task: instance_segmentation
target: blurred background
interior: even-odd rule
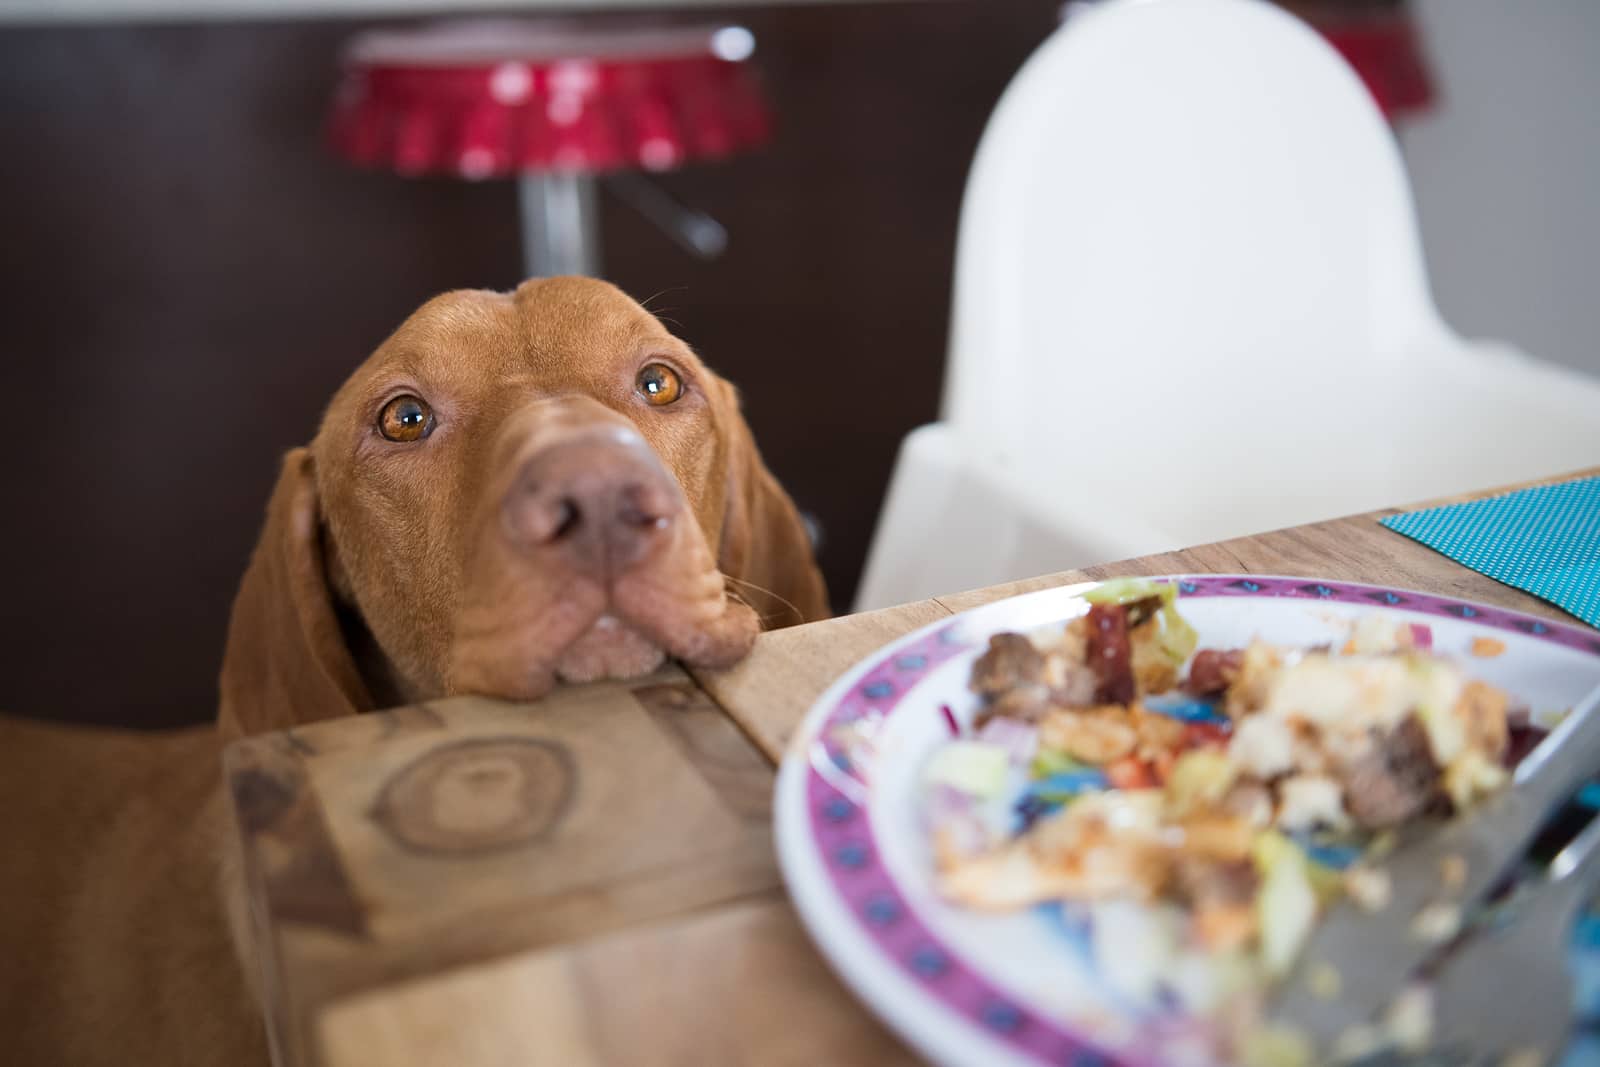
[[[355,365],[422,301],[446,288],[512,288],[524,273],[516,187],[511,180],[397,176],[391,168],[352,166],[326,138],[344,46],[358,31],[481,12],[443,0],[396,0],[0,0],[0,329],[8,380],[9,509],[0,533],[7,712],[149,728],[211,719],[227,614],[283,450],[311,438],[325,400]],[[750,29],[757,47],[749,62],[772,115],[772,137],[759,148],[653,175],[662,191],[725,225],[729,244],[717,259],[698,259],[603,187],[598,205],[603,274],[656,310],[746,397],[747,413],[771,467],[825,532],[821,560],[837,610],[849,607],[899,441],[938,413],[957,219],[965,176],[984,123],[1007,82],[1062,16],[1060,0],[945,0],[697,6],[637,2],[631,8],[503,4],[494,15],[562,12],[593,26],[725,21]],[[1600,303],[1591,295],[1600,229],[1600,148],[1590,111],[1600,91],[1600,5],[1588,0],[1327,0],[1282,5],[1313,22],[1356,66],[1393,122],[1412,174],[1433,284],[1444,317],[1466,336],[1491,335],[1550,360],[1600,374]]]

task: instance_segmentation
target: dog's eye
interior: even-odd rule
[[[426,437],[432,432],[435,422],[432,410],[426,402],[414,395],[402,395],[391,400],[383,407],[378,416],[378,427],[381,434],[388,440],[399,442],[412,442]]]
[[[636,382],[637,391],[653,406],[664,406],[672,403],[678,399],[682,392],[682,382],[676,372],[666,365],[652,362],[641,369]]]

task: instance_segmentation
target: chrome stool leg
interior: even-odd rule
[[[517,179],[525,271],[528,278],[567,275],[600,276],[598,222],[594,177],[572,172],[525,173]]]

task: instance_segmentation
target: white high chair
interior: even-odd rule
[[[1395,142],[1359,78],[1311,28],[1260,0],[1112,0],[1075,11],[1021,68],[990,117],[969,177],[960,219],[951,338],[940,421],[913,431],[902,445],[854,608],[859,610],[1574,469],[1600,461],[1600,381],[1533,361],[1503,346],[1460,340],[1438,316],[1429,290],[1407,177]]]

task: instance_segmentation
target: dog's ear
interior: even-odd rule
[[[265,526],[234,601],[221,673],[219,725],[224,737],[229,739],[371,709],[372,701],[343,637],[326,571],[313,461],[309,450],[298,447],[287,454],[267,510]]]
[[[728,484],[718,556],[719,569],[733,580],[733,593],[751,604],[766,630],[824,618],[830,614],[825,584],[815,562],[811,543],[793,502],[764,464],[749,427],[740,413],[737,391],[723,381],[724,401],[721,423],[725,428],[724,435]]]

